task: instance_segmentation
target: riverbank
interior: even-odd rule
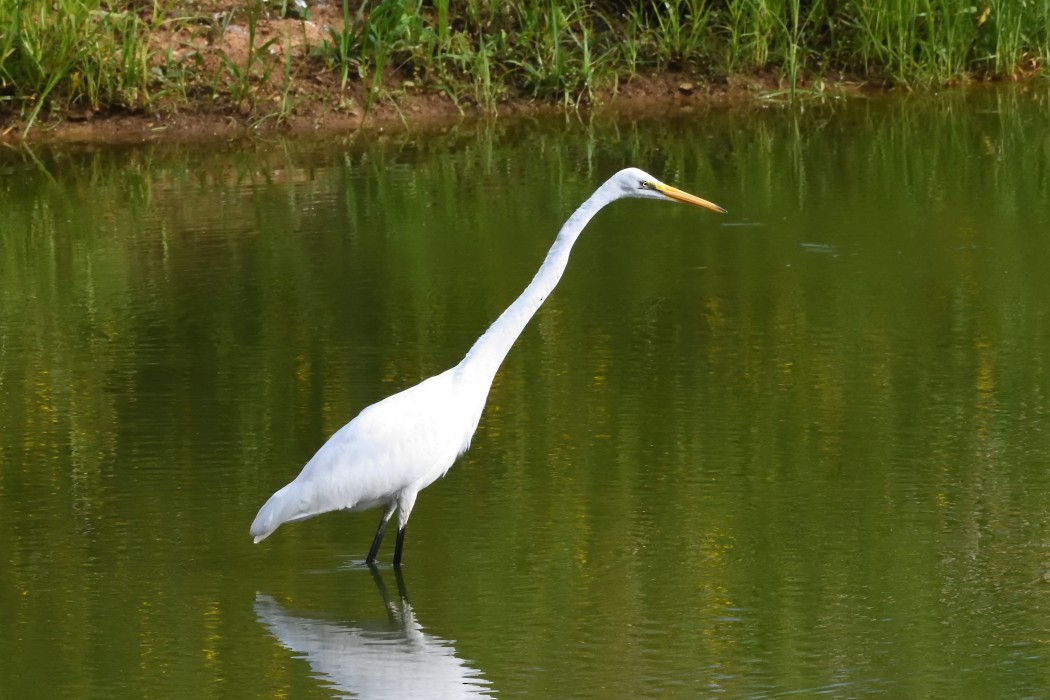
[[[323,90],[299,91],[296,108],[278,121],[265,115],[191,106],[172,112],[141,113],[121,109],[56,113],[23,135],[24,121],[7,124],[0,141],[12,144],[20,142],[122,143],[164,139],[202,141],[277,133],[289,135],[373,134],[406,131],[423,133],[445,129],[453,125],[492,119],[552,117],[567,113],[564,106],[534,99],[508,97],[491,108],[471,102],[455,102],[442,93],[423,90],[409,90],[377,100],[369,110],[330,109],[330,94]],[[646,118],[692,112],[719,106],[749,106],[779,92],[773,79],[764,76],[716,83],[706,82],[691,73],[675,72],[638,76],[616,90],[596,94],[594,100],[571,110],[572,115],[579,118],[614,115],[630,118]],[[863,91],[863,85],[843,83],[825,88],[830,96]]]
[[[901,86],[926,87],[972,81],[1045,75],[1050,46],[1050,2],[949,13],[928,0],[902,0],[901,16],[853,1],[803,6],[800,0],[667,0],[663,2],[511,2],[388,0],[373,2],[318,0],[297,13],[293,2],[174,0],[166,4],[131,0],[58,0],[59,12],[43,0],[0,9],[0,135],[5,139],[137,140],[160,137],[225,136],[254,131],[331,132],[439,126],[466,118],[612,109],[630,114],[693,108],[711,103]]]

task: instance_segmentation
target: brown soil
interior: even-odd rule
[[[337,134],[397,129],[424,131],[492,114],[469,100],[455,101],[444,92],[423,87],[393,70],[383,77],[382,90],[366,109],[368,89],[355,74],[343,88],[337,71],[311,52],[329,37],[329,28],[342,29],[342,13],[335,3],[313,3],[308,20],[281,19],[274,13],[257,21],[254,42],[257,52],[250,89],[238,103],[233,100],[231,64],[241,70],[248,64],[250,39],[245,13],[234,10],[242,4],[228,0],[196,0],[193,19],[167,24],[153,34],[154,55],[191,67],[204,80],[189,84],[191,93],[180,99],[161,100],[147,112],[126,110],[107,112],[73,109],[60,114],[42,115],[28,135],[33,140],[120,142],[169,138],[193,140],[231,137],[264,131]],[[775,77],[762,75],[746,81],[713,84],[688,71],[638,76],[612,90],[607,88],[581,107],[583,111],[612,111],[634,116],[660,114],[752,98],[756,90],[776,87]],[[509,91],[494,108],[497,117],[557,112],[564,108]],[[24,125],[18,122],[0,123],[0,141],[20,140]],[[291,58],[290,80],[285,81],[285,60]]]

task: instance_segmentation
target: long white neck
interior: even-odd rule
[[[578,208],[562,227],[544,261],[533,279],[523,292],[498,318],[474,344],[456,368],[457,375],[475,382],[484,382],[486,387],[490,385],[499,367],[515,341],[561,278],[568,262],[572,246],[585,226],[601,208],[618,197],[611,195],[606,186],[602,186]]]

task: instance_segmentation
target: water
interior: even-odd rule
[[[64,148],[3,156],[0,172],[0,694],[5,697],[651,697],[1050,697],[1050,238],[1050,93],[1011,87],[917,98],[861,98],[788,108],[699,112],[653,122],[498,126],[388,142],[263,142],[215,147]],[[361,565],[379,514],[332,515],[287,527],[254,547],[246,531],[257,509],[330,434],[364,406],[451,365],[528,282],[564,218],[606,175],[630,163],[727,207],[729,216],[649,202],[619,202],[598,216],[577,245],[565,279],[516,344],[497,378],[471,452],[419,498],[408,532],[403,578]]]

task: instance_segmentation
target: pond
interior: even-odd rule
[[[1050,697],[1050,89],[1015,86],[923,96],[879,96],[697,111],[653,121],[523,122],[461,127],[439,134],[333,140],[263,140],[230,144],[51,147],[3,154],[0,165],[0,687],[3,697],[562,697]],[[293,477],[330,434],[371,403],[452,366],[529,281],[564,220],[606,177],[629,164],[726,207],[728,215],[637,200],[616,202],[595,218],[576,244],[565,277],[515,344],[497,376],[470,451],[419,497],[407,532],[404,567],[393,570],[390,534],[374,571],[363,564],[380,512],[328,515],[289,525],[254,546],[247,530],[263,501]]]

